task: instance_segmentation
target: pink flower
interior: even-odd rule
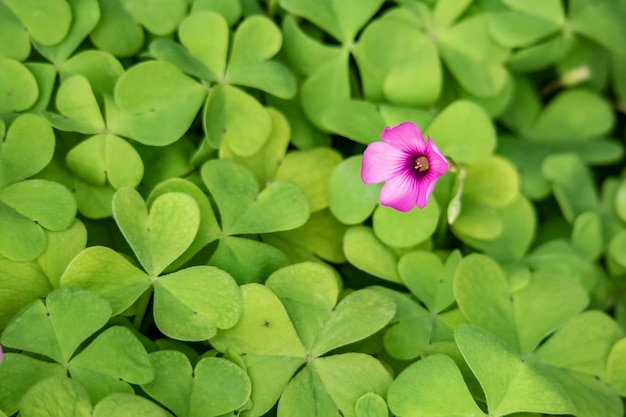
[[[380,135],[383,141],[369,144],[363,155],[361,175],[362,181],[367,184],[385,183],[381,191],[379,199],[381,204],[403,212],[410,211],[416,204],[420,209],[425,207],[439,177],[448,170],[448,162],[434,143],[429,139],[425,141],[418,127],[413,122],[406,122],[387,128]]]

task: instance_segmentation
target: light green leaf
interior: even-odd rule
[[[56,102],[56,106],[60,114],[68,118],[90,127],[90,131],[83,131],[80,133],[93,134],[101,132],[105,129],[105,124],[103,119],[97,102],[88,80],[84,77],[80,75],[75,75],[67,78],[62,82],[57,91]]]
[[[195,255],[203,248],[211,242],[219,238],[221,234],[221,230],[210,202],[205,193],[195,184],[187,180],[180,178],[172,178],[159,182],[152,190],[147,200],[148,206],[152,206],[155,200],[161,196],[168,193],[183,193],[194,199],[200,211],[200,222],[198,227],[198,231],[193,241],[182,255],[167,268],[168,271],[176,270]]]
[[[394,209],[382,206],[379,206],[375,209],[373,217],[373,230],[377,237],[386,245],[397,248],[405,248],[417,245],[430,238],[435,231],[439,220],[440,210],[436,200],[432,199],[423,210],[415,207],[410,212],[400,212]]]
[[[259,151],[270,135],[272,127],[272,120],[267,110],[254,98],[238,88],[227,85],[218,84],[211,89],[204,109],[203,120],[204,129],[208,142],[213,148],[218,149],[224,141],[234,153],[245,157],[253,155]]]
[[[255,282],[261,282],[277,269],[287,266],[290,262],[286,255],[273,245],[269,245],[258,241],[240,237],[228,236],[220,240],[217,248],[209,260],[209,265],[219,268],[229,273],[239,285]]]
[[[551,100],[541,113],[532,127],[527,131],[526,135],[534,140],[550,142],[561,141],[572,141],[592,139],[609,133],[613,127],[615,122],[614,112],[607,101],[597,94],[581,89],[569,89],[564,91]],[[576,113],[579,108],[589,109],[581,114]]]
[[[60,43],[49,43],[47,38],[45,42],[38,39],[34,39],[34,46],[45,57],[50,61],[59,66],[63,64],[81,44],[95,27],[100,19],[100,3],[96,0],[66,0],[71,10],[71,22],[67,34]],[[48,18],[54,18],[49,15]]]
[[[120,0],[105,0],[99,2],[101,16],[96,27],[90,34],[90,39],[97,48],[110,53],[118,57],[128,57],[133,55],[138,52],[143,45],[145,36],[142,28],[128,12]]]
[[[348,261],[358,268],[377,277],[390,281],[400,283],[401,281],[396,269],[397,257],[393,251],[379,240],[370,228],[363,226],[352,226],[345,233],[343,246],[345,255]]]
[[[59,289],[49,294],[45,304],[40,299],[34,302],[16,316],[2,334],[1,341],[3,345],[22,350],[38,353],[53,359],[62,364],[66,364],[69,360],[78,346],[107,322],[111,315],[111,309],[107,301],[93,293],[79,289]]]
[[[46,362],[39,360],[23,354],[11,353],[4,353],[2,365],[0,368],[0,384],[2,384],[2,390],[0,390],[0,410],[5,412],[10,416],[18,412],[20,408],[20,402],[24,395],[35,385],[39,382],[51,377],[64,378],[67,372],[63,367],[56,363]]]
[[[301,16],[311,21],[326,31],[340,41],[347,42],[353,40],[360,28],[373,16],[383,3],[383,0],[376,0],[358,1],[354,0],[346,1],[326,0],[318,2],[312,3],[305,0],[281,0],[280,5],[294,15]]]
[[[216,268],[208,266],[194,266],[158,278],[154,285],[154,316],[157,327],[167,336],[175,339],[187,341],[197,341],[206,340],[214,336],[218,329],[227,329],[233,327],[241,316],[242,305],[241,294],[238,285],[229,274]]]
[[[194,57],[198,59],[208,70],[205,75],[209,81],[216,82],[224,78],[226,67],[226,62],[229,39],[229,33],[228,24],[222,16],[216,13],[210,12],[198,12],[190,15],[181,23],[179,30],[179,36],[181,43],[189,52]],[[211,42],[205,42],[204,39],[211,39]]]
[[[22,398],[20,414],[26,417],[61,417],[65,416],[80,417],[87,417],[91,416],[91,404],[87,393],[83,387],[78,383],[64,376],[59,375],[43,380],[32,387]]]
[[[250,417],[263,415],[272,407],[295,372],[306,360],[306,351],[278,297],[265,286],[253,283],[241,286],[244,304],[242,317],[235,327],[219,332],[210,342],[219,351],[225,352],[228,348],[242,357],[252,382],[252,407],[245,413]]]
[[[409,417],[421,415],[441,417],[450,415],[463,416],[486,416],[475,403],[463,379],[462,375],[454,361],[447,356],[440,354],[435,354],[412,364],[396,377],[389,389],[388,398],[389,407],[394,414],[401,417]]]
[[[0,99],[0,113],[9,112],[20,112],[28,109],[35,104],[39,94],[37,80],[25,66],[19,62],[11,59],[4,58],[0,58]]]
[[[521,411],[553,414],[576,414],[576,408],[564,389],[547,374],[524,359],[509,345],[489,332],[480,327],[472,325],[460,325],[455,332],[455,339],[460,350],[472,371],[476,376],[485,392],[489,414],[502,416]]]
[[[114,217],[124,236],[132,248],[142,265],[149,274],[154,277],[158,275],[187,249],[193,241],[197,233],[200,221],[200,211],[194,199],[186,194],[176,192],[164,194],[154,201],[149,213],[144,201],[137,191],[127,186],[117,191],[113,199],[113,211]]]
[[[452,157],[455,161],[463,163],[477,163],[489,157],[495,149],[496,141],[496,134],[493,124],[483,109],[476,104],[468,101],[459,100],[454,102],[444,109],[425,130],[424,135],[430,137],[437,145],[444,155]],[[459,120],[466,120],[468,123],[458,123]]]
[[[22,22],[32,37],[37,41],[43,44],[50,45],[56,44],[63,40],[67,34],[69,30],[72,18],[71,9],[68,3],[63,0],[7,0],[5,3],[11,10]]]
[[[462,259],[455,274],[454,283],[454,293],[460,309],[470,322],[476,324],[500,337],[513,348],[519,348],[520,342],[516,331],[513,300],[506,277],[500,267],[489,256],[473,254]]]
[[[51,181],[34,179],[17,183],[0,190],[0,201],[13,209],[18,213],[32,220],[37,224],[49,230],[59,231],[67,229],[73,223],[76,213],[76,202],[71,192],[61,184]],[[46,205],[42,207],[42,200]]]
[[[144,347],[131,330],[122,326],[113,326],[104,331],[69,363],[69,370],[72,378],[79,382],[86,388],[92,401],[96,402],[113,392],[132,392],[128,384],[144,384],[154,379],[154,372],[147,353]]]
[[[0,257],[0,287],[3,291],[0,291],[0,329],[4,329],[10,320],[23,308],[35,300],[45,297],[53,288],[48,278],[34,262],[14,261],[7,258]],[[0,398],[0,405],[2,401]]]
[[[60,279],[60,286],[65,287],[77,287],[89,290],[105,298],[110,304],[114,314],[118,314],[129,308],[150,286],[150,279],[148,275],[130,263],[126,258],[109,248],[102,246],[94,246],[82,250],[68,265]]]
[[[232,161],[226,160],[210,160],[203,166],[201,172],[202,178],[216,201],[222,216],[222,229],[229,235],[238,234],[265,233],[293,229],[305,223],[309,216],[309,210],[306,198],[298,186],[289,182],[273,182],[259,193],[259,187],[256,179],[250,171]]]
[[[276,178],[276,174],[285,156],[292,134],[289,121],[282,113],[272,108],[266,108],[267,111],[270,116],[272,124],[272,128],[268,138],[259,151],[252,155],[247,157],[240,156],[231,150],[226,142],[222,143],[219,153],[221,159],[232,159],[251,170],[257,178],[260,185],[262,186],[267,184]]]
[[[378,360],[361,353],[347,353],[317,359],[312,362],[300,372],[296,376],[285,389],[278,405],[278,416],[295,416],[300,417],[311,416],[320,417],[338,414],[347,417],[356,417],[355,410],[357,401],[364,395],[368,393],[384,395],[391,382],[391,376]]]
[[[129,13],[150,32],[153,34],[161,36],[172,33],[177,27],[187,12],[187,5],[185,0],[121,0],[124,9]]]
[[[382,185],[369,185],[363,183],[360,176],[362,161],[362,155],[356,155],[346,159],[336,166],[329,179],[328,188],[328,202],[330,210],[335,217],[344,224],[351,225],[360,223],[369,217],[378,203],[378,198]]]
[[[301,188],[308,200],[311,213],[328,207],[328,184],[330,176],[335,168],[342,160],[341,154],[332,149],[326,148],[318,148],[314,149],[289,152],[282,161],[276,173],[276,181],[291,181]]]
[[[3,23],[0,27],[0,57],[12,59],[18,61],[24,61],[30,54],[30,36],[20,20],[13,14],[5,3],[0,6],[0,19]]]
[[[563,325],[554,335],[538,348],[534,356],[540,361],[558,367],[562,367],[591,375],[600,376],[605,375],[606,360],[613,346],[623,335],[621,328],[608,316],[598,311],[588,311],[577,316]]]
[[[297,90],[296,81],[289,69],[278,62],[269,60],[281,49],[282,39],[280,31],[271,20],[263,16],[254,16],[244,20],[238,27],[235,34],[226,76],[231,83],[260,89],[283,99],[289,99],[294,97]]]
[[[584,212],[594,210],[597,204],[598,198],[590,169],[574,154],[562,154],[550,155],[544,161],[541,168],[543,174],[552,184],[554,194],[558,202],[564,217],[569,222],[573,222],[577,216]]]
[[[125,74],[120,77],[115,89],[115,102],[121,111],[119,118],[113,124],[118,124],[127,132],[131,138],[148,145],[157,146],[167,145],[179,139],[189,128],[206,96],[206,91],[204,87],[182,73],[173,65],[167,62],[149,61],[131,67]]]
[[[142,397],[129,393],[113,393],[102,400],[95,406],[92,412],[93,417],[106,417],[110,416],[123,417],[169,417],[169,413],[164,410],[154,403]]]
[[[343,238],[346,227],[337,220],[328,210],[322,210],[311,214],[307,222],[301,227],[291,230],[263,235],[263,240],[281,250],[292,262],[313,261],[318,261],[320,258],[324,260],[336,263],[341,263],[345,262],[345,258],[343,250]]]

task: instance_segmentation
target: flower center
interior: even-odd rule
[[[415,164],[413,168],[418,174],[425,174],[429,169],[429,162],[427,158],[428,157],[421,155],[423,156],[419,156],[415,161]]]

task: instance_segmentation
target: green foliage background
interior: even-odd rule
[[[0,3],[0,342],[5,352],[0,368],[0,416],[261,416],[296,417],[538,416],[545,414],[603,417],[623,416],[626,391],[626,175],[624,168],[624,116],[626,105],[626,0],[5,0]],[[360,180],[361,154],[385,127],[413,120],[457,167],[442,177],[427,208],[403,213],[378,205],[379,185],[365,185]]]

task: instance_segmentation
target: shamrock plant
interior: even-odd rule
[[[302,416],[323,416],[337,414],[348,416],[357,416],[356,404],[362,396],[372,393],[383,397],[392,379],[381,363],[366,354],[351,352],[325,356],[340,347],[359,341],[384,327],[394,315],[395,304],[385,296],[369,289],[364,289],[350,293],[337,303],[339,292],[336,275],[326,267],[312,263],[302,263],[278,270],[267,279],[265,285],[249,284],[242,286],[244,301],[243,314],[239,323],[231,329],[219,332],[210,342],[220,351],[231,352],[240,356],[252,381],[252,407],[242,413],[248,416],[261,416],[280,398],[277,415]]]
[[[626,392],[626,177],[624,166],[626,1],[616,0],[5,0],[0,1],[0,416],[238,417],[539,416],[622,417]]]

